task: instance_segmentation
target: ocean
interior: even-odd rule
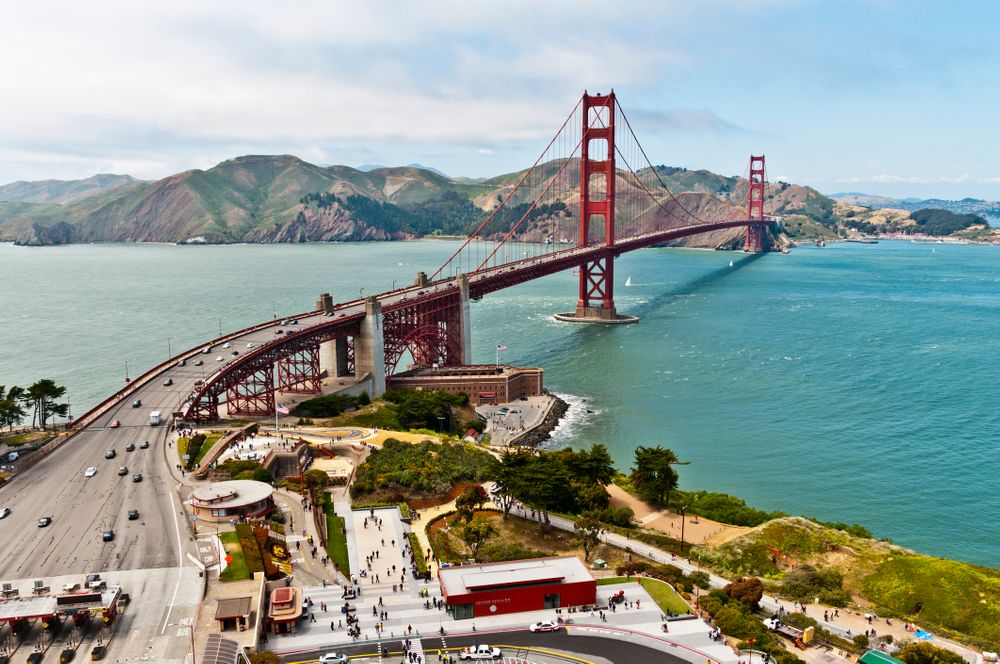
[[[493,362],[497,344],[508,345],[503,361],[544,367],[546,386],[574,405],[550,445],[586,446],[603,442],[626,473],[636,445],[668,445],[689,465],[679,467],[682,488],[715,490],[738,495],[757,507],[863,524],[879,536],[924,553],[1000,568],[1000,431],[997,408],[1000,367],[1000,247],[883,242],[877,245],[837,244],[765,256],[677,249],[647,249],[624,255],[616,262],[618,310],[641,317],[637,325],[601,327],[557,323],[551,315],[575,307],[575,275],[562,273],[488,296],[472,305],[474,361]],[[126,368],[132,377],[169,356],[225,331],[311,309],[321,291],[341,301],[411,282],[418,270],[433,271],[457,245],[449,240],[394,243],[224,246],[100,245],[30,248],[0,245],[0,385],[25,385],[45,376],[67,386],[73,414],[80,414],[123,384]]]

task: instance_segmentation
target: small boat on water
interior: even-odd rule
[[[728,266],[731,268],[734,267],[734,263],[731,259]]]
[[[626,287],[631,287],[632,285],[632,281],[630,276],[628,277],[627,278],[625,284]]]
[[[825,247],[826,245],[824,238],[820,237],[820,238],[816,240],[815,245],[817,247]]]

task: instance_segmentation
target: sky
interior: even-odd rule
[[[809,185],[825,193],[852,191],[891,196],[1000,199],[997,121],[1000,69],[1000,3],[869,0],[658,0],[614,3],[586,1],[429,1],[93,0],[11,0],[0,7],[0,181],[76,178],[109,171],[152,180],[245,154],[293,154],[316,164],[426,164],[453,176],[485,177],[521,169],[533,163],[583,93],[614,90],[652,162],[735,175],[743,174],[751,152],[767,155],[768,177]]]

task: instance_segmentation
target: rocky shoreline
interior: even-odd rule
[[[519,436],[511,441],[511,446],[537,447],[549,439],[552,433],[557,427],[560,421],[569,409],[569,405],[555,394],[547,393],[553,400],[553,404],[543,420],[539,425]]]

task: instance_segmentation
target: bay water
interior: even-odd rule
[[[759,257],[708,251],[652,248],[623,255],[616,263],[618,310],[641,317],[635,326],[583,326],[556,322],[551,315],[575,307],[576,277],[569,271],[494,294],[472,305],[474,362],[493,362],[497,343],[509,346],[502,361],[544,367],[546,386],[572,403],[570,414],[555,434],[551,446],[606,444],[620,469],[628,471],[635,445],[665,445],[691,464],[679,467],[682,488],[731,492],[762,508],[863,524],[879,536],[924,553],[1000,568],[1000,419],[997,414],[1000,368],[1000,248],[884,242],[876,245],[836,244]],[[410,283],[418,270],[433,271],[457,246],[448,240],[391,243],[233,246],[97,245],[33,248],[0,245],[0,385],[25,385],[45,376],[67,386],[73,414],[80,414],[123,385],[126,361],[131,377],[175,354],[226,331],[310,309],[321,291],[340,301]]]

